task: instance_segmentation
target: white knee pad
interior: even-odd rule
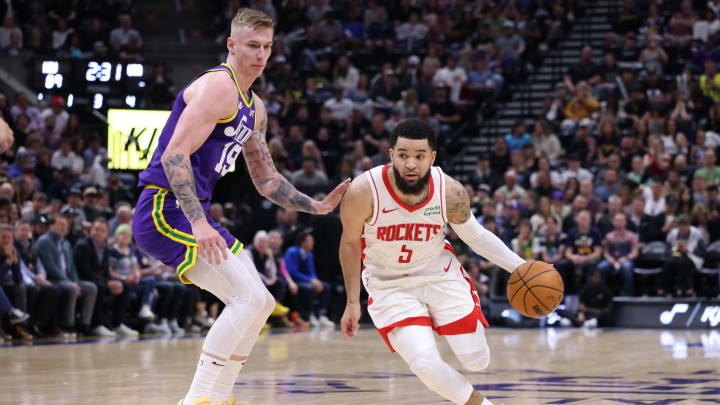
[[[458,354],[457,357],[460,361],[464,368],[471,371],[481,371],[487,368],[489,364],[490,358],[489,347],[486,345],[484,350],[478,352],[466,354]]]
[[[442,360],[437,350],[424,350],[417,354],[411,361],[409,365],[411,370],[428,388],[449,400],[457,404],[465,404],[468,400],[473,391],[472,385],[456,370]]]

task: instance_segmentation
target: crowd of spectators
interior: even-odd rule
[[[718,295],[718,281],[698,271],[717,255],[720,232],[720,169],[715,158],[720,141],[720,74],[715,70],[718,23],[715,14],[696,19],[691,3],[653,3],[650,8],[625,0],[612,33],[608,35],[602,63],[594,62],[592,48],[585,47],[577,64],[571,65],[536,119],[518,121],[507,135],[496,138],[491,152],[480,157],[467,185],[477,219],[523,257],[553,263],[563,276],[570,318],[575,323],[606,314],[609,295]],[[552,44],[562,39],[584,7],[577,1],[439,2],[332,2],[323,0],[276,2],[257,0],[250,3],[279,21],[268,69],[252,89],[264,99],[268,113],[268,144],[277,168],[301,191],[318,196],[343,180],[389,161],[389,134],[399,121],[413,117],[429,122],[446,140],[464,123],[472,123],[485,107],[503,98],[506,83],[535,68]],[[98,134],[82,132],[78,115],[66,108],[64,98],[55,95],[46,109],[36,109],[21,92],[12,101],[0,93],[0,114],[15,130],[16,145],[0,159],[0,266],[2,328],[18,337],[83,334],[134,335],[139,331],[177,334],[209,326],[222,308],[217,299],[195,287],[181,284],[173,271],[133,247],[130,224],[136,193],[133,177],[107,170],[107,153]],[[337,246],[341,229],[337,213],[318,218],[277,207],[249,190],[245,201],[215,201],[208,213],[244,243],[269,291],[292,312],[271,319],[272,325],[329,326],[339,319],[344,302]],[[131,29],[132,1],[60,2],[56,9],[41,2],[18,3],[0,31],[0,41],[18,33],[31,38],[49,30],[103,30],[82,52],[96,52],[104,42],[108,52],[118,52],[121,41],[141,43],[140,35]],[[450,229],[447,235],[487,305],[492,297],[504,296],[506,272],[472,253]],[[218,1],[217,32],[223,39],[230,19],[245,1]],[[635,267],[658,267],[657,276],[637,278]],[[663,245],[660,259],[650,249]],[[44,44],[55,44],[52,31]],[[123,9],[110,14],[105,5]]]
[[[33,0],[29,1],[9,0],[0,3],[0,13],[2,17],[0,29],[0,55],[11,56],[30,56],[39,55],[67,59],[77,59],[94,58],[103,59],[114,58],[131,61],[141,60],[142,37],[131,21],[135,12],[133,0]]]

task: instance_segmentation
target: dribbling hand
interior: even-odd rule
[[[356,334],[359,328],[359,319],[361,315],[361,309],[359,303],[347,303],[345,311],[341,320],[341,329],[343,334],[348,340],[352,340],[352,339]]]
[[[215,262],[218,266],[223,260],[227,260],[227,244],[224,238],[206,221],[197,221],[192,226],[193,234],[196,240],[198,247],[198,254],[209,263],[213,264],[213,258],[215,258]]]

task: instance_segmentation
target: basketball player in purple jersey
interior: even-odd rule
[[[183,89],[177,97],[148,168],[140,174],[140,184],[143,188],[134,216],[133,231],[138,247],[176,269],[182,282],[194,284],[211,292],[225,303],[226,307],[211,328],[204,342],[194,378],[188,393],[178,405],[238,404],[232,399],[232,390],[237,377],[275,304],[274,300],[261,281],[251,259],[242,249],[242,245],[207,214],[214,185],[234,164],[241,151],[254,184],[262,195],[279,205],[291,209],[316,214],[332,212],[349,184],[349,180],[341,184],[322,201],[316,201],[297,191],[275,168],[266,143],[267,114],[263,102],[248,91],[251,85],[262,73],[271,51],[274,23],[265,13],[241,8],[232,23],[231,35],[227,40],[228,55],[227,62],[202,74]]]

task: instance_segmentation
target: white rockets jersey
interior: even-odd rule
[[[373,216],[364,226],[362,242],[363,273],[382,279],[390,279],[407,275],[427,269],[442,254],[446,244],[444,230],[447,220],[445,193],[445,180],[442,170],[438,167],[431,167],[428,199],[423,203],[416,206],[407,206],[393,191],[388,178],[389,165],[376,167],[364,173],[367,177],[373,196]]]

